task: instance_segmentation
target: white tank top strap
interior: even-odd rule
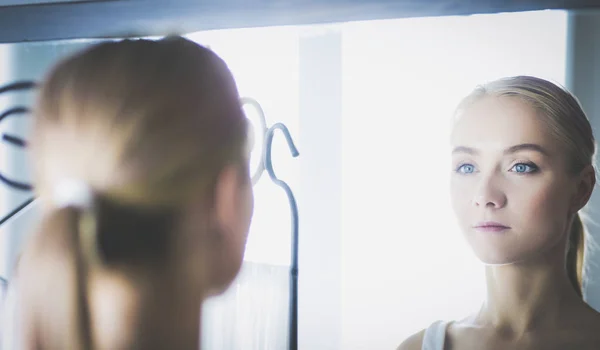
[[[439,321],[435,322],[427,328],[424,334],[422,350],[444,350],[444,346],[446,335],[446,330],[449,322]]]

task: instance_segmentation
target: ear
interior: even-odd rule
[[[582,209],[588,202],[591,196],[596,183],[595,169],[592,165],[588,165],[582,170],[577,179],[577,183],[576,192],[572,202],[572,211],[575,213]]]

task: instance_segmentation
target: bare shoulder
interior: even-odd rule
[[[414,334],[401,343],[397,349],[398,350],[421,350],[422,348],[423,341],[425,332],[425,330],[423,330],[419,332],[415,334]]]

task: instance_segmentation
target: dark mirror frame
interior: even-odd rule
[[[551,9],[600,9],[600,0],[525,0],[513,1],[491,0],[285,0],[165,0],[88,0],[83,2],[69,2],[8,6],[0,6],[0,43],[86,38],[98,38],[155,36],[167,34],[184,34],[203,30],[266,26],[311,24],[365,20],[431,16],[464,15],[483,13],[512,12]]]

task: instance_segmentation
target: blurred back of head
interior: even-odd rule
[[[78,53],[57,64],[44,81],[36,108],[32,140],[32,158],[37,192],[44,208],[42,223],[27,246],[20,261],[18,274],[25,347],[40,349],[86,349],[112,347],[95,328],[104,321],[97,319],[93,299],[108,275],[133,286],[140,305],[158,300],[161,293],[177,299],[178,290],[200,303],[203,296],[224,290],[239,271],[252,211],[252,188],[248,173],[247,122],[241,108],[235,82],[225,63],[210,50],[180,37],[169,37],[158,41],[136,40],[102,43]],[[75,186],[82,185],[91,199],[87,205],[57,203],[58,191],[75,191]],[[130,348],[150,348],[134,336],[128,340]],[[142,329],[140,336],[150,331],[138,320],[134,326]],[[142,317],[162,317],[149,311]]]

